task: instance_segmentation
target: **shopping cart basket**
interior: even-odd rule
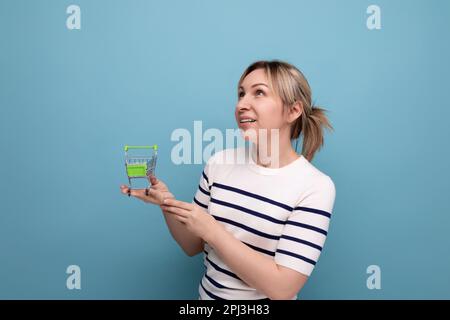
[[[143,185],[146,191],[146,194],[148,194],[148,189],[150,186],[150,176],[154,174],[156,166],[157,156],[157,151],[158,147],[156,144],[152,146],[125,146],[125,165],[129,183],[128,195],[130,195],[130,189],[141,189],[138,184]]]

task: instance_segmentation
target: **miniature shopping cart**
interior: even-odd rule
[[[150,186],[150,176],[154,174],[156,166],[157,154],[158,147],[156,144],[152,146],[125,146],[125,165],[129,183],[128,195],[130,195],[130,189],[145,189],[148,196],[148,189]]]

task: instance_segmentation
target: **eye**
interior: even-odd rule
[[[257,94],[262,93],[264,96],[264,91],[259,89],[257,90],[256,91],[256,95],[259,95]]]
[[[241,98],[243,95],[243,91],[242,91],[238,93],[238,98]]]

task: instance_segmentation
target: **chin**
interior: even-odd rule
[[[239,128],[242,138],[246,141],[252,142],[252,143],[256,144],[258,139],[257,130],[258,129],[252,128],[247,129]]]

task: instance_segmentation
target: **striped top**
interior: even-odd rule
[[[250,154],[249,148],[243,147],[235,149],[229,149],[218,152],[209,159],[202,173],[197,191],[193,200],[196,204],[204,208],[235,237],[251,248],[273,259],[277,264],[290,268],[308,276],[311,274],[322,250],[327,235],[330,218],[335,198],[335,187],[331,178],[317,169],[303,156],[281,168],[268,168],[257,165]],[[204,262],[206,269],[199,286],[200,299],[263,299],[268,297],[246,284],[222,261],[210,246],[206,243],[204,247]]]

